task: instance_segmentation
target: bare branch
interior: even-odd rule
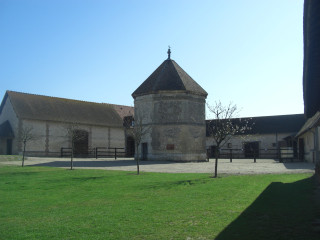
[[[25,142],[32,141],[30,140],[35,140],[36,138],[34,134],[33,133],[33,127],[25,127],[23,128],[22,128],[20,132],[19,139],[18,139],[19,141],[24,143]]]
[[[238,114],[238,109],[236,105],[231,102],[225,106],[219,101],[212,105],[207,104],[208,109],[213,116],[213,119],[207,123],[207,129],[208,133],[214,140],[216,144],[216,152],[215,154],[216,158],[215,173],[215,177],[217,177],[217,171],[218,157],[220,149],[225,144],[235,135],[244,134],[251,129],[249,125],[248,119],[235,119]]]
[[[20,129],[18,140],[20,142],[23,144],[23,152],[22,163],[22,167],[24,167],[25,154],[26,150],[26,146],[29,141],[33,141],[37,139],[37,138],[33,133],[33,127],[24,127]]]
[[[69,124],[68,124],[66,128],[66,135],[69,139],[71,147],[71,154],[70,169],[73,170],[73,161],[75,149],[75,142],[86,138],[84,134],[83,135],[84,130],[80,127],[78,123],[74,122]]]
[[[140,159],[139,152],[139,146],[144,137],[150,130],[150,126],[148,125],[143,124],[143,120],[144,120],[142,113],[140,112],[138,108],[135,108],[135,118],[133,123],[133,127],[131,130],[132,137],[134,138],[135,144],[135,150],[137,165],[137,173],[139,176],[139,157]]]

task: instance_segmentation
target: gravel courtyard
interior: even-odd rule
[[[255,164],[252,159],[234,159],[232,163],[230,163],[229,159],[219,159],[218,170],[218,174],[258,174],[281,173],[314,173],[314,164],[303,162],[290,162],[280,163],[272,159],[258,159]],[[214,173],[214,159],[210,159],[209,162],[197,162],[188,163],[186,162],[182,163],[166,161],[140,161],[140,171],[145,172],[156,172],[179,173]],[[74,169],[94,169],[113,170],[136,171],[136,163],[134,159],[103,159],[85,158],[87,159],[74,158]],[[46,166],[66,168],[70,167],[70,158],[51,158],[29,157],[25,162],[25,166]],[[21,161],[11,161],[5,162],[0,162],[0,165],[21,165]]]

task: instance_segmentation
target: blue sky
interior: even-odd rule
[[[196,81],[209,93],[207,101],[211,104],[219,100],[226,104],[232,101],[241,109],[240,116],[245,117],[303,113],[302,75],[303,59],[303,0],[270,0],[266,1],[246,0],[214,0],[204,1],[179,0],[163,1],[137,0],[133,1],[65,0],[0,0],[0,93],[3,97],[6,90],[16,91],[96,102],[103,102],[133,106],[132,92],[167,58],[168,45],[171,45],[171,57]]]

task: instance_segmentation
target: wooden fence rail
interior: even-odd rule
[[[220,149],[219,154],[219,158],[230,159],[230,163],[234,159],[253,159],[255,163],[257,159],[277,159],[281,162],[284,160],[289,160],[293,161],[294,159],[298,159],[301,161],[303,161],[300,156],[301,156],[298,151],[291,148],[268,149],[253,149],[253,150],[249,152],[247,150],[247,152],[243,149],[233,149],[229,148],[227,149]],[[210,152],[210,150],[209,149],[207,154],[210,158],[214,158],[215,156],[215,152]]]

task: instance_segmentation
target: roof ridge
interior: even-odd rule
[[[24,93],[12,91],[7,91],[4,99],[9,98],[13,108],[18,117],[24,119],[28,119],[48,121],[67,122],[78,121],[82,124],[87,124],[114,127],[118,127],[122,126],[122,121],[115,108],[115,107],[109,104],[77,100],[57,97],[53,97],[42,95]]]
[[[302,113],[300,114],[291,114],[275,115],[260,116],[246,117],[238,117],[230,118],[231,120],[236,119],[250,119],[265,118],[271,118],[282,117],[286,117],[301,116],[305,114]],[[206,121],[214,120],[216,119],[206,119]]]
[[[155,91],[155,90],[158,85],[160,80],[161,80],[160,78],[161,74],[165,71],[166,67],[166,64],[165,63],[170,60],[168,59],[167,59],[160,65],[164,65],[163,66],[161,69],[160,74],[158,74],[158,76],[156,78],[155,83],[152,87],[152,90]]]
[[[55,99],[65,100],[73,102],[81,102],[86,103],[103,104],[107,104],[111,105],[109,103],[105,103],[101,102],[102,103],[96,102],[83,100],[67,98],[63,97],[58,97],[45,95],[41,94],[37,94],[22,92],[7,90],[8,93],[21,94],[33,96],[43,97]]]
[[[119,104],[105,103],[103,104],[107,104],[115,106],[121,106],[133,108],[135,107],[127,105]]]
[[[184,91],[188,89],[187,88],[184,81],[183,80],[183,76],[181,76],[178,70],[175,65],[176,64],[180,69],[181,67],[173,60],[172,59],[172,63],[175,71],[179,77],[181,81],[184,88]],[[188,76],[194,81],[187,73],[186,72],[187,76]]]
[[[202,96],[207,97],[208,93],[181,67],[172,59],[165,59],[160,65],[132,94],[132,97],[135,98],[142,95],[153,94],[166,91],[172,92],[180,91],[193,94]]]

